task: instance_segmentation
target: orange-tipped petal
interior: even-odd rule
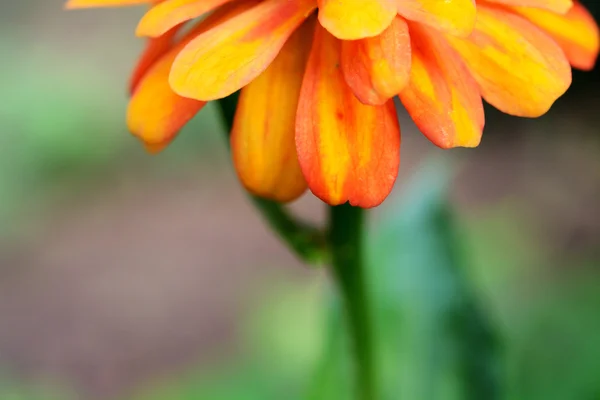
[[[378,36],[354,41],[342,41],[341,62],[342,71],[346,81],[358,99],[365,104],[380,105],[396,95],[403,89],[407,82],[410,74],[411,56],[410,41],[407,24],[405,20],[397,16],[389,27]]]
[[[371,106],[360,103],[345,82],[339,67],[341,42],[321,27],[317,26],[312,48],[302,86],[296,124],[296,144],[299,162],[310,189],[318,197],[330,205],[338,205],[348,201],[353,205],[367,208],[379,205],[390,193],[397,175],[399,165],[400,133],[393,101],[380,106]]]
[[[163,57],[152,66],[140,81],[129,103],[127,114],[127,122],[129,130],[142,141],[151,145],[160,145],[169,143],[183,126],[204,106],[205,102],[195,100],[182,97],[174,93],[167,82],[172,63],[177,54],[176,49]]]
[[[314,29],[315,21],[311,18],[290,37],[276,58],[262,74],[242,89],[237,108],[231,138],[232,154],[238,177],[248,191],[259,196],[282,202],[292,201],[305,192],[307,186],[298,163],[294,137],[296,115],[301,85],[310,49],[310,39]]]
[[[474,28],[476,17],[476,6],[474,0],[396,0],[398,13],[407,19],[427,25],[441,31],[454,35],[464,37],[468,36]]]
[[[316,0],[266,0],[246,12],[227,21],[199,36],[188,44],[175,60],[170,76],[171,87],[180,95],[206,101],[225,97],[236,91],[250,82],[264,71],[276,56],[293,31],[300,25],[316,6]]]
[[[573,5],[573,0],[485,0],[492,3],[505,4],[503,5],[516,6],[531,7],[549,10],[555,13],[562,14],[566,13]]]
[[[322,26],[335,36],[341,39],[352,40],[375,36],[379,34],[389,26],[397,12],[395,7],[394,0],[318,0],[319,12],[318,17]]]
[[[154,153],[163,149],[175,136],[182,127],[204,106],[205,102],[182,97],[173,92],[168,82],[169,73],[174,60],[183,47],[198,35],[214,27],[223,21],[238,15],[252,7],[257,2],[239,2],[226,5],[217,10],[192,30],[176,45],[150,67],[137,86],[128,106],[127,119],[129,130],[144,142],[148,151]]]
[[[175,38],[181,25],[178,25],[157,38],[148,39],[147,44],[134,69],[130,79],[129,87],[130,95],[134,92],[139,82],[151,66],[173,46]]]
[[[598,26],[590,13],[586,10],[584,6],[577,2],[565,15],[558,15],[554,13],[539,9],[520,7],[514,7],[513,10],[523,16],[549,34],[561,47],[565,53],[569,61],[573,67],[584,70],[589,70],[593,69],[598,55],[600,44],[600,34]]]
[[[412,65],[411,76],[408,86],[400,93],[400,99],[418,127],[433,143],[442,148],[463,147],[475,147],[480,143],[484,122],[484,113],[482,101],[477,84],[466,68],[459,56],[449,45],[441,35],[432,30],[412,24],[410,30],[412,49]]]
[[[152,8],[143,16],[138,25],[136,31],[136,35],[141,36],[157,37],[163,34],[178,25],[200,16],[232,0],[165,0]]]
[[[69,0],[65,5],[66,10],[67,9],[90,8],[105,7],[130,6],[151,3],[155,0]]]
[[[479,4],[478,9],[478,17],[475,29],[469,39],[463,39],[447,36],[455,49],[460,53],[479,85],[483,96],[487,101],[500,110],[513,115],[527,117],[536,117],[545,114],[556,99],[567,90],[571,82],[571,68],[561,48],[547,35],[528,21],[508,11]]]

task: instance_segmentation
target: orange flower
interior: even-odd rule
[[[137,27],[137,35],[150,38],[131,80],[131,99],[128,110],[128,127],[152,151],[160,151],[208,101],[222,98],[242,89],[231,136],[233,160],[241,182],[251,193],[280,201],[292,201],[308,188],[323,201],[333,205],[349,202],[360,207],[375,207],[387,197],[397,176],[400,150],[400,131],[392,98],[397,95],[419,128],[433,144],[443,148],[478,146],[484,125],[482,98],[505,113],[525,117],[540,117],[571,84],[571,68],[592,69],[599,50],[599,29],[583,6],[570,0],[113,0],[69,0],[67,8],[131,5],[145,3],[152,5]],[[192,20],[208,12],[209,16],[198,23]]]

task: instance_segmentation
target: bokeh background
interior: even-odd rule
[[[208,105],[167,151],[157,156],[147,155],[125,129],[126,85],[130,69],[144,44],[132,34],[143,8],[64,12],[61,0],[0,0],[0,355],[0,400],[128,399],[137,400],[349,399],[352,385],[348,371],[347,340],[326,271],[302,266],[268,231],[234,178],[217,109]],[[405,114],[401,114],[403,138],[401,175],[391,198],[373,214],[369,227],[369,276],[374,289],[382,377],[386,399],[432,400],[469,398],[461,384],[461,360],[481,354],[476,335],[466,340],[454,315],[464,289],[456,280],[456,272],[467,282],[478,307],[494,330],[494,370],[506,384],[500,398],[519,400],[599,400],[600,388],[600,71],[575,74],[573,87],[546,116],[535,121],[508,117],[489,109],[483,143],[477,150],[441,151],[425,141]],[[308,195],[292,207],[315,221],[322,220],[323,207]],[[448,247],[448,226],[439,223],[440,209],[452,211],[452,246]],[[586,2],[599,16],[599,2]]]

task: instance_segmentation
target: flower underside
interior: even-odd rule
[[[223,98],[241,89],[231,139],[233,160],[241,182],[253,194],[284,202],[296,199],[308,189],[331,206],[347,202],[360,207],[375,207],[389,195],[398,172],[400,151],[400,131],[393,99],[397,95],[421,132],[434,144],[443,148],[478,146],[485,122],[482,99],[506,113],[525,118],[543,115],[571,84],[571,67],[588,70],[594,67],[599,47],[599,32],[595,21],[580,3],[567,0],[119,0],[69,0],[67,8],[75,8],[148,4],[150,8],[137,25],[136,35],[148,38],[147,46],[131,76],[127,126],[153,152],[161,151],[208,101]]]

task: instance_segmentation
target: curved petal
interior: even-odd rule
[[[397,16],[389,27],[378,36],[354,41],[342,41],[341,66],[345,80],[356,96],[363,104],[380,105],[396,95],[403,89],[407,82],[410,74],[411,56],[410,40],[407,23],[402,17]]]
[[[242,89],[237,108],[231,136],[231,145],[234,164],[239,178],[247,190],[254,194],[274,200],[283,202],[292,201],[305,192],[307,185],[298,163],[294,138],[296,114],[302,80],[310,49],[310,38],[314,30],[315,20],[310,18],[288,40],[276,58],[262,74]]]
[[[131,133],[147,144],[152,145],[150,151],[155,152],[171,141],[179,130],[207,103],[182,97],[174,93],[168,83],[168,77],[172,63],[178,53],[175,49],[155,63],[144,76],[140,82],[128,105],[127,118],[128,127]]]
[[[341,39],[352,40],[375,36],[379,34],[390,25],[396,14],[396,8],[393,0],[319,0],[318,4],[319,8],[319,20],[322,26],[335,36]]]
[[[594,20],[593,16],[586,10],[584,6],[577,2],[566,14],[560,15],[547,11],[539,9],[520,7],[514,7],[513,10],[523,16],[543,30],[555,40],[562,48],[572,66],[584,70],[589,70],[593,69],[598,55],[600,44],[600,34],[598,26]]]
[[[346,84],[339,67],[340,59],[340,41],[318,25],[302,86],[296,122],[296,144],[299,162],[310,189],[318,197],[330,205],[338,205],[348,201],[353,205],[363,207],[373,207],[381,203],[391,191],[398,172],[399,162],[400,132],[393,100],[381,106],[368,106],[359,102]]]
[[[216,11],[203,21],[191,31],[175,46],[155,62],[147,71],[140,80],[128,106],[127,119],[129,130],[146,144],[147,150],[154,153],[163,149],[175,136],[182,127],[204,106],[205,102],[179,96],[171,88],[168,82],[168,78],[173,61],[184,46],[199,34],[217,25],[222,21],[240,14],[245,11],[255,3],[248,2],[227,4]]]
[[[528,21],[508,11],[497,8],[479,5],[477,23],[472,35],[467,39],[463,39],[447,36],[454,48],[460,53],[479,85],[484,99],[500,110],[513,115],[527,117],[536,117],[546,113],[556,99],[567,90],[571,82],[571,71],[570,66],[562,50],[552,39]]]
[[[474,147],[479,144],[484,124],[484,113],[482,101],[477,84],[464,65],[458,54],[454,51],[440,34],[424,27],[419,27],[412,24],[410,29],[412,48],[412,71],[409,84],[400,94],[400,99],[418,127],[433,143],[442,148],[463,147]]]
[[[297,1],[281,0],[265,0],[246,12],[223,23],[192,40],[180,53],[174,62],[170,76],[171,87],[180,95],[206,101],[225,97],[249,83],[267,68],[291,34],[305,19],[316,6],[316,0],[301,0]]]
[[[407,19],[427,25],[435,29],[454,35],[464,37],[468,36],[474,28],[476,17],[476,6],[474,0],[397,0],[397,7],[398,13]]]
[[[145,4],[154,2],[156,0],[68,0],[64,7],[67,9],[88,8],[107,7],[128,6]]]
[[[166,0],[153,7],[143,16],[138,25],[136,31],[136,36],[141,36],[158,37],[178,25],[200,16],[232,0]]]
[[[147,40],[147,44],[134,69],[130,78],[129,89],[130,94],[133,93],[140,80],[152,65],[174,45],[174,40],[178,32],[181,25],[178,25],[157,38],[152,38]]]
[[[485,0],[494,3],[512,6],[516,6],[531,7],[549,10],[555,13],[562,14],[566,13],[573,5],[573,0]]]

